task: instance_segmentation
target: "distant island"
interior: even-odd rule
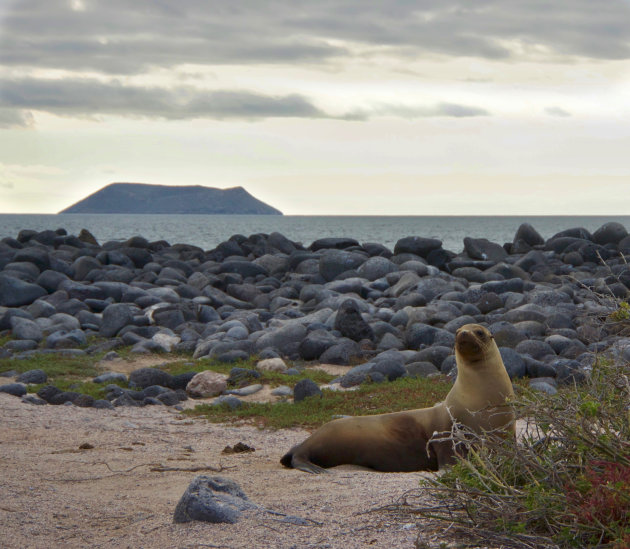
[[[255,198],[242,187],[222,189],[200,186],[172,186],[132,183],[112,183],[71,206],[59,212],[73,214],[235,214],[258,215],[283,215],[280,211]]]

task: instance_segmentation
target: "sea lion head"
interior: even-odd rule
[[[493,336],[487,328],[477,324],[466,324],[458,329],[456,333],[455,347],[456,353],[462,357],[468,363],[473,363],[484,359],[495,346]]]

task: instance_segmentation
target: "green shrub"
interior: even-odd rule
[[[613,547],[618,549],[630,547],[630,365],[600,362],[594,368],[589,380],[582,385],[562,389],[554,396],[526,391],[514,405],[518,416],[527,419],[527,431],[517,440],[474,436],[470,433],[456,432],[454,436],[468,442],[470,452],[442,475],[425,481],[422,490],[429,490],[436,498],[436,505],[420,507],[407,505],[409,511],[455,524],[462,535],[483,543],[503,543],[510,547]]]

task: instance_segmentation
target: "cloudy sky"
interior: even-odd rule
[[[559,3],[539,0],[230,0],[0,0],[0,213],[54,213],[112,182],[140,182],[171,185],[241,186],[287,214],[445,215],[450,214],[630,214],[630,0],[565,0]]]

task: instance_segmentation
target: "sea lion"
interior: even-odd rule
[[[303,442],[292,448],[280,461],[284,466],[312,473],[325,472],[325,468],[346,464],[353,464],[385,472],[398,472],[426,470],[435,470],[453,461],[455,456],[454,442],[449,437],[454,423],[462,424],[477,433],[492,431],[514,432],[514,413],[505,400],[513,396],[512,385],[493,337],[487,329],[477,324],[466,324],[456,332],[455,353],[458,373],[456,381],[444,401],[428,408],[370,416],[351,417],[334,420],[322,426]]]

